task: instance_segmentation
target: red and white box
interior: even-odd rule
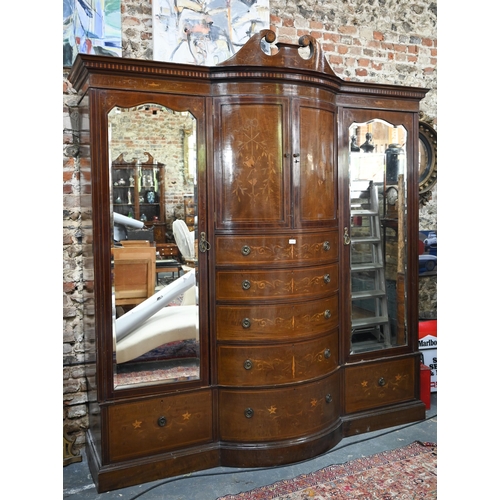
[[[423,355],[424,361],[424,365],[428,366],[431,370],[431,380],[430,382],[431,392],[437,392],[437,320],[423,320],[419,322],[419,350]]]

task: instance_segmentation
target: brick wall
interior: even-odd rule
[[[270,0],[271,29],[275,30],[280,41],[296,43],[299,37],[309,33],[317,38],[333,70],[343,79],[350,80],[425,87],[431,89],[421,104],[422,117],[437,127],[437,3],[432,1],[385,0]],[[63,121],[63,304],[63,416],[65,428],[79,450],[85,441],[84,433],[88,423],[85,404],[87,395],[83,371],[83,341],[82,309],[85,298],[82,275],[82,244],[79,226],[81,218],[80,207],[79,177],[85,170],[88,155],[79,153],[87,146],[85,139],[76,134],[75,94],[66,78],[67,72],[63,70],[63,92],[64,98]],[[148,0],[122,0],[122,29],[123,57],[152,59],[152,5]],[[434,314],[437,306],[435,296],[436,280],[427,280],[421,292],[421,308],[428,318]],[[436,202],[436,189],[432,198],[421,210],[421,230],[433,230],[437,229]]]

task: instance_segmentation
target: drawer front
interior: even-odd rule
[[[339,301],[337,293],[332,296],[324,299],[293,304],[279,304],[269,305],[265,304],[252,306],[228,306],[220,305],[216,307],[217,340],[261,341],[270,340],[296,340],[302,338],[306,338],[333,330],[339,324]]]
[[[108,409],[110,445],[110,461],[118,461],[139,457],[196,444],[212,441],[212,403],[211,392],[207,390],[202,392],[167,396],[146,401],[131,403],[111,405]]]
[[[157,244],[156,249],[162,257],[171,257],[175,256],[175,257],[179,255],[178,247],[174,245],[166,245],[164,246],[160,244]]]
[[[338,371],[330,376],[320,381],[293,387],[275,389],[249,390],[236,390],[220,389],[219,394],[219,411],[221,439],[225,441],[242,442],[260,442],[296,438],[318,432],[325,428],[339,418],[339,394]]]
[[[216,265],[227,265],[240,266],[255,265],[259,266],[269,264],[274,265],[296,263],[311,263],[316,264],[327,263],[338,259],[338,231],[313,234],[285,235],[241,236],[237,235],[231,236],[218,236],[215,240]]]
[[[346,413],[351,413],[395,403],[414,399],[415,369],[415,363],[413,357],[400,360],[394,360],[375,363],[368,363],[359,366],[347,367],[345,371],[345,405]]]
[[[338,264],[330,264],[330,265],[299,269],[267,270],[269,271],[255,270],[233,271],[217,271],[216,288],[216,300],[256,300],[273,298],[274,299],[301,299],[333,293],[338,290]]]
[[[218,383],[222,385],[252,386],[284,384],[316,378],[327,374],[337,367],[338,357],[338,333],[336,332],[322,338],[300,343],[266,346],[238,346],[218,345]]]

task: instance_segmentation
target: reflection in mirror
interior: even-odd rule
[[[350,239],[351,301],[351,353],[373,351],[406,344],[406,299],[405,282],[407,255],[405,231],[406,203],[406,129],[402,126],[394,126],[381,120],[373,120],[365,123],[353,123],[349,130],[350,143],[349,166],[350,198],[350,228],[345,228],[345,236]]]
[[[116,388],[200,379],[199,322],[196,240],[197,210],[196,188],[197,160],[196,121],[188,111],[178,112],[154,103],[149,103],[129,108],[114,107],[108,114],[108,130],[110,169],[111,225],[113,232],[112,264],[113,288],[114,382]]]

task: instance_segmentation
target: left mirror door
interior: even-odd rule
[[[198,284],[197,235],[197,122],[191,112],[174,110],[153,102],[130,107],[113,107],[108,114],[108,127],[111,237],[112,303],[114,388],[119,389],[162,383],[196,380],[200,378],[200,361]]]

